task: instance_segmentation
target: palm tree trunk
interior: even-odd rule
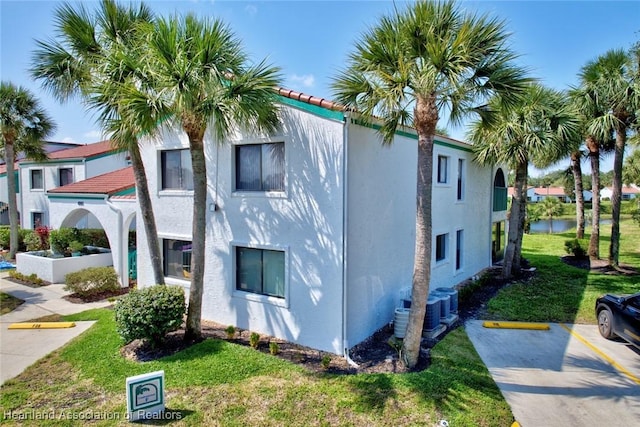
[[[137,141],[130,145],[129,151],[131,158],[134,174],[138,201],[147,238],[147,242],[155,281],[155,284],[165,284],[158,236],[153,207],[151,202],[145,168],[140,153]]]
[[[612,204],[612,221],[611,236],[609,250],[609,264],[617,268],[619,262],[620,228],[620,215],[622,187],[622,172],[624,153],[626,141],[626,127],[623,120],[619,120],[616,129],[616,139],[614,153],[612,192],[611,200]]]
[[[600,199],[599,195],[600,187],[600,178],[599,171],[600,157],[599,142],[592,136],[588,136],[586,141],[590,159],[592,174],[591,172],[592,180],[592,228],[589,245],[588,254],[591,260],[595,260],[599,259],[599,236],[600,214]]]
[[[522,176],[522,197],[519,206],[520,213],[519,218],[519,224],[517,230],[517,239],[516,243],[512,269],[512,274],[520,274],[522,257],[521,254],[525,223],[527,215],[527,196],[526,196],[528,181],[528,161],[522,164],[523,170],[521,170]]]
[[[403,363],[409,368],[414,368],[419,359],[421,341],[430,283],[432,244],[432,209],[433,137],[438,118],[438,112],[433,97],[428,101],[418,97],[415,110],[416,126],[418,133],[417,175],[416,198],[416,234],[411,305],[406,333],[403,341],[402,354]]]
[[[516,259],[516,255],[518,251],[518,243],[519,229],[524,233],[524,223],[523,206],[526,211],[526,164],[518,163],[515,169],[514,193],[513,195],[509,219],[508,239],[503,263],[502,276],[505,279],[510,279],[513,275],[515,269]],[[518,259],[516,264],[520,265],[520,260]]]
[[[7,175],[8,204],[10,227],[10,245],[8,257],[10,259],[14,259],[19,248],[19,220],[17,206],[17,197],[14,165],[15,161],[14,142],[6,139],[5,140],[5,156]]]
[[[583,186],[581,166],[581,158],[582,154],[579,150],[571,153],[571,167],[574,179],[576,203],[576,239],[584,239],[584,224],[585,220],[584,207],[584,201]]]
[[[199,340],[201,336],[201,320],[205,258],[206,212],[207,184],[206,163],[204,152],[203,137],[203,132],[187,132],[189,136],[193,173],[194,189],[192,235],[191,281],[185,333],[184,339],[188,341]]]

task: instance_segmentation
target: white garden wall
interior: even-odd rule
[[[16,268],[18,272],[26,275],[35,274],[40,278],[51,283],[64,283],[67,274],[91,267],[113,266],[112,253],[104,253],[75,257],[53,258],[34,255],[28,253],[18,253],[16,256]]]

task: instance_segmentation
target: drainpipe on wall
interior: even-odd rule
[[[116,264],[120,282],[122,287],[128,286],[128,273],[124,267],[123,258],[125,255],[126,251],[123,251],[123,219],[121,210],[112,204],[108,199],[108,195],[105,200],[106,204],[117,214],[117,240],[116,244],[118,248],[119,256],[114,261],[115,266]]]
[[[342,226],[343,244],[343,268],[342,289],[343,293],[342,298],[342,332],[343,354],[346,360],[351,366],[358,367],[357,363],[350,358],[349,351],[349,343],[347,337],[347,321],[348,317],[347,306],[347,257],[348,207],[348,187],[347,183],[348,151],[348,132],[351,119],[349,112],[344,113],[345,120],[343,129],[343,175],[342,179],[343,189],[343,222]]]

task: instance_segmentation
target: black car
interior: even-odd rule
[[[640,293],[627,296],[619,296],[608,294],[599,297],[596,302],[595,307],[599,331],[604,338],[611,339],[617,336],[621,338],[640,349]]]

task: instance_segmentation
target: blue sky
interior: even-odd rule
[[[147,1],[157,14],[192,13],[220,18],[228,24],[244,42],[247,50],[256,61],[264,58],[281,67],[286,87],[320,97],[331,98],[330,82],[342,66],[355,41],[364,29],[373,24],[382,15],[393,10],[393,1],[265,1],[176,0],[170,1]],[[562,90],[577,83],[577,74],[583,65],[610,49],[630,47],[633,42],[640,39],[640,1],[462,1],[461,6],[466,10],[494,15],[506,21],[507,28],[512,34],[511,47],[521,55],[519,61],[530,69],[533,75],[549,86]],[[100,140],[102,136],[92,116],[77,101],[61,105],[31,80],[27,71],[36,39],[47,39],[54,35],[53,20],[55,8],[62,2],[50,1],[16,1],[0,0],[0,78],[32,89],[59,126],[52,140],[88,143]],[[464,139],[465,129],[448,129],[453,138]],[[605,159],[603,170],[611,169],[611,159]],[[84,1],[89,8],[96,2]],[[397,7],[402,8],[404,2],[396,2]]]

